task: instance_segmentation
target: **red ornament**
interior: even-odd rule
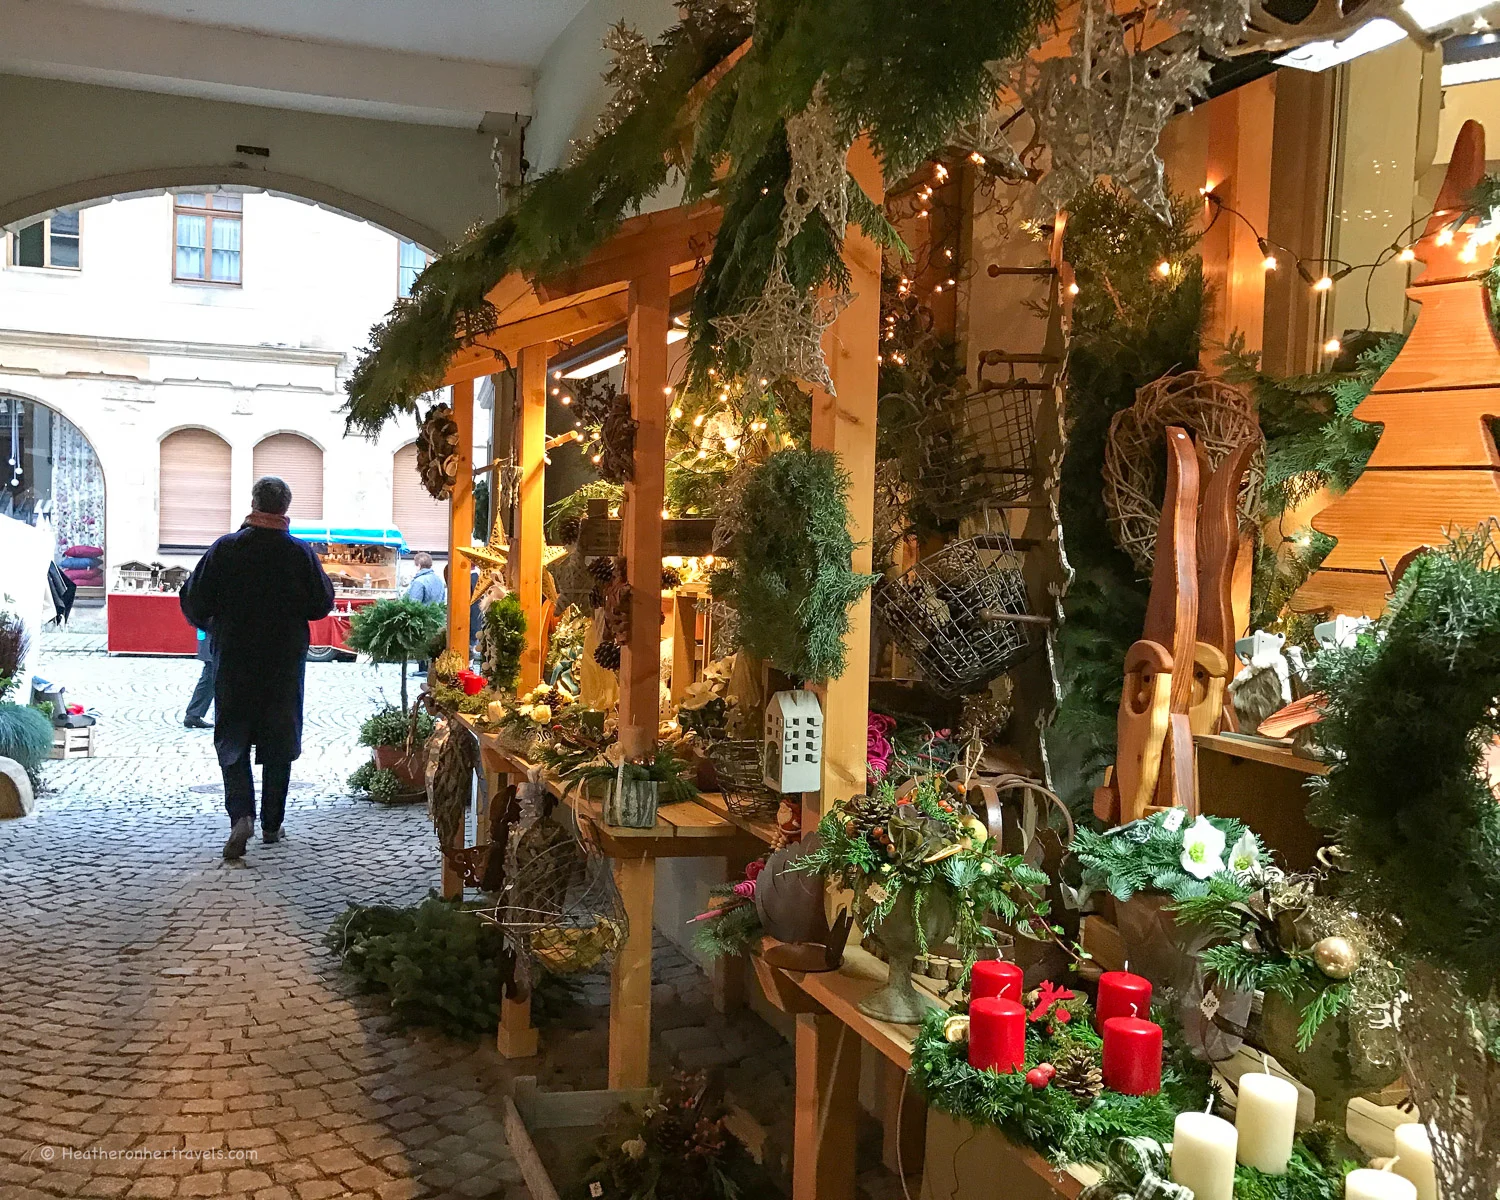
[[[1044,981],[1039,988],[1038,999],[1029,1016],[1031,1022],[1038,1022],[1048,1019],[1050,1010],[1059,1002],[1074,999],[1076,994],[1070,990],[1056,985],[1050,981]],[[1071,1014],[1065,1009],[1059,1008],[1056,1013],[1050,1015],[1059,1023],[1065,1023],[1071,1019]]]
[[[1040,1090],[1049,1085],[1056,1073],[1056,1069],[1051,1063],[1042,1063],[1028,1071],[1025,1077],[1026,1082],[1035,1089]]]
[[[1132,1017],[1112,1017],[1104,1023],[1103,1038],[1102,1071],[1104,1086],[1113,1091],[1128,1095],[1156,1094],[1161,1088],[1162,1048],[1162,1028],[1155,1023]]]
[[[970,1030],[968,1060],[971,1066],[979,1070],[989,1069],[1003,1074],[1021,1069],[1024,1065],[1026,1012],[1022,1005],[1013,1000],[995,997],[970,1000]]]
[[[764,860],[758,860],[747,865],[745,869],[745,878],[748,880],[756,880],[758,876],[764,869],[766,864]]]

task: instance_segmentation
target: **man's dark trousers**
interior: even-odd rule
[[[254,785],[250,756],[251,752],[248,747],[241,757],[221,767],[224,785],[226,811],[232,823],[244,817],[254,821],[256,813]],[[290,761],[262,762],[261,826],[264,832],[275,832],[281,828],[289,786],[291,767]]]

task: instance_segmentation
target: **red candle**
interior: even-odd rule
[[[989,997],[970,1001],[969,1064],[977,1069],[987,1069],[1005,1073],[1024,1068],[1026,1011],[1018,1001],[997,997]]]
[[[1162,1049],[1162,1027],[1150,1021],[1132,1017],[1112,1017],[1104,1023],[1102,1072],[1104,1087],[1126,1095],[1144,1095],[1159,1092],[1161,1087]]]
[[[1022,996],[1024,971],[1014,963],[1001,960],[982,960],[974,963],[971,974],[969,993],[971,1001],[986,998],[1002,998],[1019,1002]]]
[[[1137,1017],[1143,1019],[1149,1017],[1152,988],[1150,981],[1138,975],[1123,971],[1110,971],[1102,974],[1099,978],[1097,1003],[1095,1007],[1095,1027],[1102,1032],[1107,1021],[1115,1017]]]

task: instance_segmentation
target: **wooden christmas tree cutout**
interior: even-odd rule
[[[1469,192],[1481,179],[1485,163],[1483,126],[1470,119],[1460,130],[1433,215],[1413,249],[1427,269],[1406,293],[1421,308],[1414,327],[1398,357],[1354,413],[1358,419],[1383,425],[1376,449],[1358,481],[1312,521],[1315,528],[1337,539],[1337,546],[1293,599],[1295,610],[1377,616],[1383,611],[1389,587],[1387,571],[1418,547],[1443,545],[1448,529],[1473,528],[1500,513],[1500,459],[1490,421],[1500,413],[1500,349],[1491,326],[1484,277],[1496,258],[1496,242],[1478,240],[1479,217],[1454,227]]]

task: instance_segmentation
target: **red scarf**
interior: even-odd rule
[[[278,515],[252,510],[243,523],[244,526],[248,526],[285,531],[289,530],[290,518],[286,515]]]

